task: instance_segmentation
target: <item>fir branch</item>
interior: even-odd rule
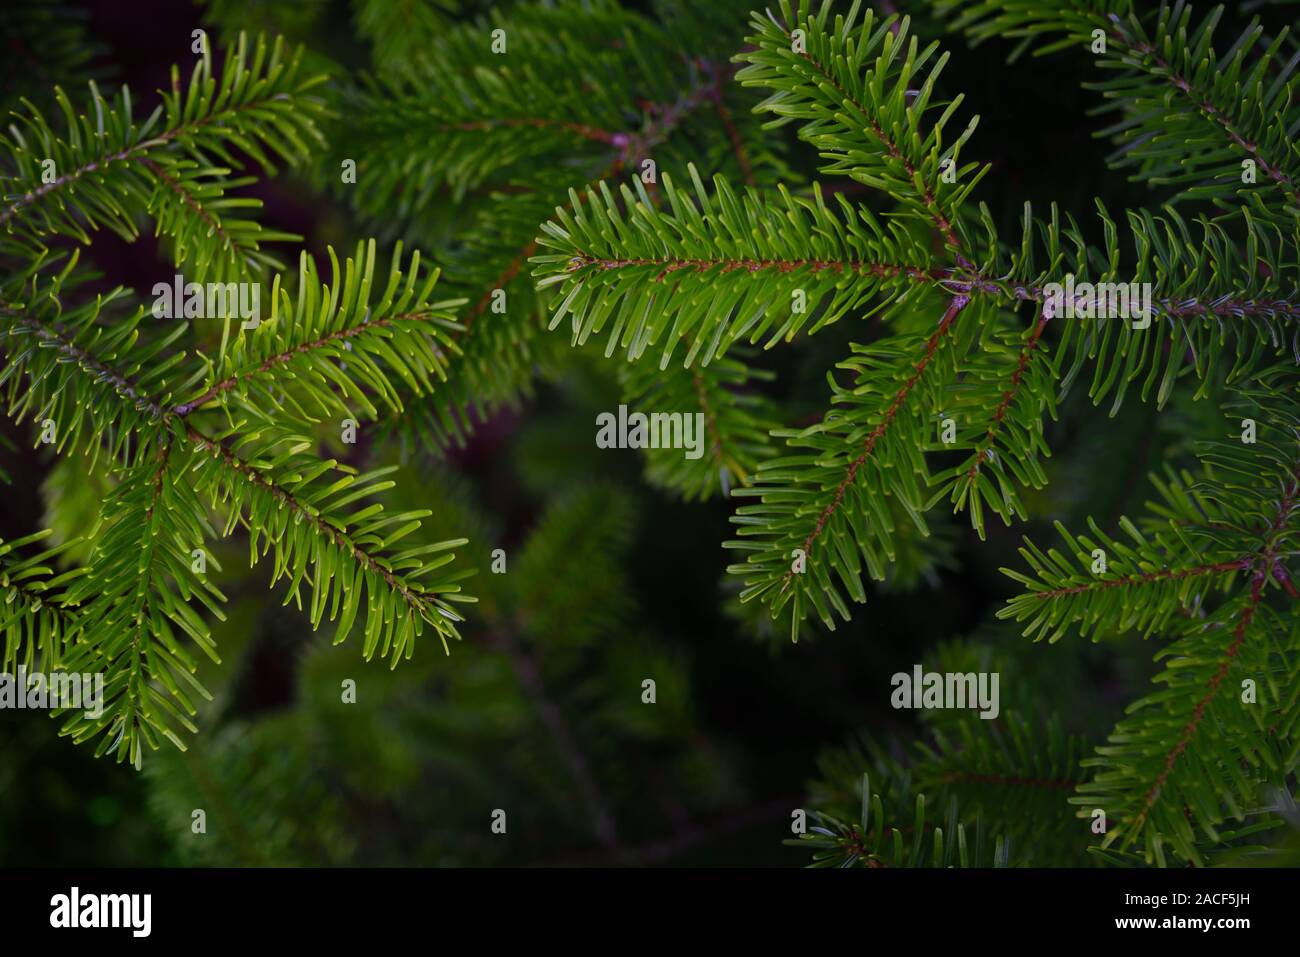
[[[937,824],[927,817],[927,798],[919,792],[915,797],[912,825],[902,826],[886,816],[882,796],[873,790],[870,774],[861,775],[861,812],[851,821],[820,810],[809,816],[817,823],[798,839],[784,841],[790,845],[813,849],[813,862],[810,867],[869,868],[900,867],[1005,867],[1010,865],[1010,846],[1000,835],[990,853],[984,844],[982,828],[977,824],[968,831],[966,823],[960,823],[956,803],[950,802],[947,816]],[[904,833],[911,835],[910,847],[904,847]]]
[[[801,551],[806,555],[811,554],[813,544],[843,503],[846,491],[853,483],[859,471],[871,457],[877,445],[893,423],[900,410],[922,377],[927,366],[932,362],[941,343],[959,314],[969,304],[969,298],[958,296],[951,300],[940,321],[936,330],[927,340],[910,376],[901,384],[876,424],[867,435],[860,453],[845,470],[844,477],[835,488],[833,497],[817,517],[816,523],[803,541]],[[788,588],[793,570],[783,576],[781,586],[782,593]]]
[[[959,149],[974,131],[975,121],[945,150],[940,147],[942,128],[963,99],[958,95],[922,135],[920,127],[947,54],[938,57],[923,81],[916,78],[939,47],[933,43],[920,51],[907,20],[878,22],[870,9],[857,24],[858,6],[828,29],[829,3],[815,17],[788,0],[781,0],[782,22],[755,13],[749,42],[758,49],[737,55],[737,60],[751,64],[736,77],[744,85],[762,85],[775,91],[759,108],[778,114],[777,124],[801,120],[800,137],[814,145],[829,162],[822,171],[841,174],[886,191],[902,202],[902,208],[930,222],[938,231],[959,264],[968,265],[955,225],[960,204],[987,171],[974,166],[957,169]],[[946,160],[964,183],[956,189],[936,193],[939,168]],[[800,30],[804,43],[795,44],[794,30]]]
[[[193,161],[200,170],[211,167],[206,155],[215,155],[232,168],[238,168],[232,147],[272,170],[272,154],[292,163],[302,158],[321,137],[314,124],[322,109],[308,92],[324,78],[304,79],[299,76],[299,54],[287,55],[281,40],[268,47],[261,37],[251,49],[243,37],[229,52],[220,79],[215,75],[209,50],[194,68],[189,87],[183,90],[174,68],[172,88],[161,104],[140,126],[134,121],[130,91],[123,87],[114,101],[106,100],[91,83],[91,111],[77,111],[62,89],[54,93],[69,128],[60,136],[32,103],[0,142],[0,168],[4,181],[22,188],[0,212],[0,226],[35,241],[48,234],[68,235],[89,243],[87,228],[108,227],[129,240],[135,237],[134,215],[150,210],[158,189],[168,188],[154,173],[164,155]],[[43,176],[42,160],[53,161],[57,175],[47,182]],[[197,255],[192,248],[181,247],[177,256]],[[219,247],[225,240],[214,233],[210,237]],[[215,252],[198,259],[216,258]]]
[[[376,243],[364,241],[342,265],[330,249],[331,279],[327,285],[305,251],[300,257],[299,278],[293,295],[282,286],[278,275],[271,289],[272,315],[255,329],[242,329],[211,365],[201,392],[172,410],[181,417],[208,406],[228,407],[235,401],[245,413],[289,403],[302,419],[310,422],[318,415],[379,417],[376,401],[392,411],[401,411],[403,400],[394,381],[400,381],[409,395],[424,396],[447,378],[448,354],[459,351],[454,336],[459,330],[449,310],[462,301],[431,299],[439,277],[438,270],[422,270],[418,251],[405,266],[400,244],[395,248],[385,285],[376,287]]]
[[[1242,197],[1261,218],[1274,217],[1279,210],[1268,194],[1276,193],[1291,224],[1300,208],[1292,152],[1282,131],[1294,125],[1295,59],[1279,60],[1286,47],[1286,28],[1264,46],[1260,19],[1256,16],[1221,56],[1213,49],[1213,37],[1224,10],[1215,7],[1198,23],[1189,4],[1163,2],[1157,7],[1136,8],[1125,0],[1088,0],[1048,6],[1036,0],[988,0],[975,4],[931,0],[940,14],[956,14],[952,27],[968,32],[977,42],[995,36],[1021,39],[1013,58],[1037,42],[1039,55],[1067,48],[1092,50],[1098,30],[1105,39],[1106,49],[1094,55],[1120,76],[1116,79],[1087,85],[1108,99],[1098,112],[1122,111],[1126,116],[1098,134],[1114,136],[1118,145],[1109,161],[1117,168],[1137,168],[1137,175],[1153,183],[1180,186],[1176,199],[1221,199]],[[1261,190],[1242,177],[1242,158],[1253,162],[1268,186]]]
[[[1242,803],[1253,799],[1255,788],[1291,773],[1294,761],[1271,735],[1259,735],[1267,720],[1287,722],[1297,703],[1284,689],[1299,665],[1294,622],[1284,619],[1267,604],[1269,583],[1285,591],[1275,573],[1292,553],[1300,502],[1300,461],[1295,430],[1300,414],[1293,386],[1279,387],[1275,376],[1239,392],[1229,407],[1232,411],[1268,409],[1258,443],[1218,442],[1204,446],[1205,473],[1198,483],[1186,476],[1156,484],[1162,498],[1142,530],[1125,518],[1121,522],[1137,548],[1119,544],[1092,528],[1096,542],[1060,530],[1070,551],[1086,563],[1099,544],[1109,566],[1090,582],[1055,551],[1045,554],[1031,544],[1023,551],[1037,577],[1006,572],[1029,587],[1000,614],[1031,622],[1025,633],[1058,638],[1066,628],[1162,631],[1177,639],[1158,655],[1172,660],[1157,680],[1167,687],[1135,704],[1095,758],[1084,763],[1102,769],[1070,800],[1088,809],[1103,808],[1111,823],[1100,847],[1127,851],[1140,842],[1145,860],[1163,864],[1168,848],[1194,864],[1204,860],[1195,832],[1217,842],[1219,825],[1226,817],[1243,818]],[[1229,684],[1249,678],[1259,686],[1258,697],[1224,693]],[[1215,609],[1214,592],[1223,592],[1223,602]],[[1275,500],[1266,489],[1279,489]]]
[[[460,619],[448,601],[458,601],[462,573],[442,569],[463,539],[399,551],[393,548],[428,512],[384,516],[378,504],[348,512],[348,504],[387,488],[380,472],[358,477],[302,452],[314,443],[276,428],[256,428],[239,419],[224,434],[212,436],[187,418],[191,412],[243,390],[258,371],[287,368],[311,356],[319,373],[321,346],[284,355],[272,335],[240,348],[240,357],[270,352],[247,376],[241,371],[206,388],[197,402],[172,406],[170,377],[185,365],[183,353],[161,358],[185,327],[155,342],[141,341],[137,328],[141,312],[112,329],[96,324],[99,303],[62,314],[66,327],[48,317],[59,305],[75,255],[45,290],[33,272],[31,301],[12,310],[9,334],[32,338],[48,348],[19,350],[5,373],[15,391],[24,376],[34,383],[17,408],[53,409],[74,448],[88,418],[104,422],[86,443],[97,452],[102,445],[125,466],[94,561],[71,603],[93,598],[84,614],[90,637],[68,656],[69,666],[107,672],[108,709],[101,716],[71,718],[65,730],[80,742],[104,734],[100,747],[139,767],[144,745],[156,747],[160,736],[179,744],[175,725],[193,731],[194,705],[182,686],[207,694],[192,676],[195,664],[173,636],[178,630],[215,659],[207,627],[186,601],[194,596],[217,617],[220,594],[202,576],[191,586],[189,554],[211,536],[196,492],[229,505],[226,533],[244,523],[256,559],[259,541],[276,554],[272,582],[287,574],[292,601],[306,578],[312,589],[311,624],[318,626],[326,610],[339,623],[335,641],[345,639],[363,603],[367,609],[363,653],[410,657],[415,639],[428,625],[446,641]],[[392,391],[368,352],[417,381],[420,349],[432,357],[421,321],[399,331],[414,303],[423,318],[442,315],[439,304],[426,304],[437,275],[421,275],[416,258],[405,276],[396,265],[375,300],[370,299],[374,244],[361,248],[332,297],[305,262],[298,300],[282,297],[283,315],[302,317],[286,333],[291,337],[345,330],[358,315],[388,319],[384,326],[362,324],[350,356],[352,375]],[[194,451],[178,462],[177,441],[187,441]],[[203,372],[190,372],[180,389],[193,389]],[[196,479],[193,490],[178,477],[187,472]],[[335,279],[345,275],[334,260]]]
[[[0,588],[4,588],[4,600],[0,607],[0,671],[11,674],[19,667],[32,672],[38,660],[47,670],[61,666],[63,649],[75,637],[80,617],[67,598],[68,590],[85,569],[76,567],[58,574],[54,566],[69,551],[80,544],[74,539],[32,554],[25,554],[31,546],[48,538],[52,532],[46,530],[11,541],[0,540]]]
[[[735,490],[734,496],[758,498],[760,503],[739,507],[733,519],[743,537],[724,546],[749,553],[746,563],[730,566],[728,572],[743,576],[742,601],[762,599],[774,618],[790,604],[792,636],[797,637],[802,619],[813,609],[827,628],[835,628],[832,610],[846,621],[850,615],[839,588],[858,603],[866,600],[861,575],[863,562],[873,578],[884,578],[884,563],[895,553],[894,521],[883,505],[892,499],[924,535],[924,493],[931,480],[920,456],[916,433],[927,428],[929,411],[951,382],[970,333],[954,336],[957,320],[972,300],[960,295],[951,299],[930,336],[903,337],[886,347],[854,347],[855,356],[839,365],[855,373],[855,380],[849,388],[836,387],[832,408],[821,423],[800,431],[775,431],[795,450],[811,450],[761,463],[754,487]]]
[[[204,169],[189,159],[160,156],[157,160],[147,157],[137,159],[158,182],[159,186],[150,202],[150,214],[156,222],[156,233],[168,237],[176,266],[187,267],[194,282],[222,282],[237,281],[246,274],[283,268],[278,259],[260,249],[263,242],[301,240],[297,235],[264,229],[256,221],[225,215],[226,211],[243,207],[257,209],[262,205],[258,199],[226,197],[226,191],[255,182],[251,177],[231,179],[229,169],[219,167]]]
[[[751,356],[739,352],[704,366],[685,367],[674,363],[663,370],[648,362],[622,364],[618,371],[623,400],[630,409],[658,409],[701,416],[700,454],[693,459],[677,448],[645,449],[649,482],[681,493],[688,501],[708,498],[720,491],[725,497],[735,484],[749,485],[760,462],[774,454],[767,434],[781,422],[774,403],[755,387],[774,379],[774,375],[754,365]]]
[[[380,481],[392,468],[357,476],[345,471],[327,485],[317,480],[335,469],[335,464],[301,456],[307,442],[279,430],[250,431],[241,424],[225,436],[209,437],[187,422],[183,434],[203,455],[193,463],[196,478],[213,503],[224,502],[228,507],[227,535],[238,522],[249,531],[251,556],[256,559],[259,546],[275,550],[274,580],[291,575],[287,601],[296,599],[309,562],[313,565],[311,623],[318,628],[328,605],[331,620],[338,620],[334,643],[345,640],[365,598],[367,613],[363,654],[368,661],[377,651],[395,666],[413,654],[415,640],[428,625],[441,640],[445,651],[447,637],[458,637],[455,623],[461,620],[448,601],[471,600],[457,595],[463,573],[442,573],[430,581],[422,581],[453,558],[449,554],[427,561],[423,558],[465,544],[464,538],[395,553],[391,546],[415,529],[428,511],[413,511],[378,520],[383,508],[373,505],[349,514],[343,510],[352,502],[392,486]],[[287,528],[289,522],[311,530],[325,549]],[[397,529],[380,535],[382,529],[395,525]]]
[[[194,600],[208,613],[220,619],[221,592],[203,575],[191,574],[191,552],[207,537],[206,518],[189,488],[169,480],[175,437],[170,430],[162,430],[149,459],[124,470],[117,494],[106,508],[106,530],[99,538],[87,575],[80,579],[71,600],[84,606],[84,639],[68,650],[65,665],[71,671],[104,675],[104,699],[99,714],[87,711],[70,715],[62,730],[80,744],[101,736],[96,755],[114,751],[117,760],[141,767],[144,745],[156,750],[162,737],[183,748],[176,725],[192,733],[197,729],[189,719],[197,711],[190,695],[211,696],[193,675],[198,663],[178,638],[182,636],[213,661],[220,661],[207,626],[189,601]]]

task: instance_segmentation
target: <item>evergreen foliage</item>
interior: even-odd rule
[[[287,578],[286,602],[308,600],[313,628],[328,614],[342,642],[365,608],[363,654],[408,659],[426,628],[442,640],[455,636],[460,572],[446,567],[461,539],[397,548],[427,512],[386,513],[374,497],[391,486],[382,469],[365,473],[313,451],[312,426],[341,412],[374,418],[377,403],[400,409],[393,382],[423,392],[446,374],[443,354],[456,300],[431,301],[438,272],[420,269],[418,255],[404,268],[399,247],[387,274],[377,273],[373,241],[341,265],[331,250],[331,274],[325,282],[305,256],[292,291],[275,277],[268,322],[250,328],[227,301],[215,359],[204,356],[209,334],[179,322],[160,334],[126,288],[95,294],[77,253],[54,244],[61,237],[87,244],[99,228],[136,240],[141,219],[151,219],[191,281],[253,280],[276,262],[261,251],[261,242],[286,238],[228,214],[257,202],[225,197],[247,180],[226,175],[248,162],[273,171],[273,161],[301,162],[321,138],[315,122],[323,108],[310,92],[321,80],[300,75],[298,55],[276,43],[239,39],[218,71],[206,43],[186,85],[174,67],[172,90],[143,122],[137,119],[128,87],[106,99],[92,82],[83,112],[61,90],[55,93],[61,128],[29,102],[0,142],[5,188],[3,257],[9,270],[0,289],[9,413],[52,431],[58,452],[82,453],[114,479],[114,493],[104,504],[92,554],[74,586],[38,597],[29,587],[22,617],[6,625],[6,660],[31,660],[37,646],[48,666],[105,676],[103,713],[69,713],[61,732],[140,767],[145,749],[166,738],[179,746],[206,688],[194,678],[198,654],[219,660],[208,620],[221,618],[224,596],[206,571],[207,541],[241,526],[248,532],[250,561],[271,557],[273,582]],[[39,572],[48,556],[16,557],[6,576],[20,581]]]
[[[1295,595],[1285,564],[1297,456],[1291,419],[1296,349],[1296,219],[1287,214],[1289,105],[1294,62],[1280,63],[1281,34],[1252,57],[1261,30],[1253,25],[1220,59],[1210,52],[1216,13],[1194,27],[1186,4],[1162,4],[1158,11],[1013,2],[963,5],[956,21],[975,37],[1065,35],[1037,52],[1107,40],[1103,62],[1122,76],[1097,87],[1124,116],[1112,165],[1177,192],[1156,212],[1136,208],[1117,218],[1097,201],[1101,244],[1054,207],[1041,219],[1026,202],[1019,236],[1002,237],[989,211],[971,200],[990,168],[962,157],[976,120],[957,121],[963,98],[938,95],[947,55],[913,35],[909,19],[786,2],[754,17],[736,81],[770,93],[755,109],[773,116],[768,129],[797,123],[799,137],[818,153],[823,176],[849,178],[890,197],[885,214],[844,198],[734,188],[721,176],[707,189],[693,166],[687,191],[665,176],[662,203],[642,183],[572,195],[539,237],[538,286],[557,289],[551,324],[568,321],[575,346],[597,336],[631,362],[707,369],[740,343],[774,348],[854,317],[881,316],[887,334],[851,349],[827,376],[832,401],[819,424],[771,432],[785,452],[762,461],[735,514],[741,597],[789,619],[793,637],[810,615],[832,630],[897,555],[900,526],[927,533],[927,513],[942,501],[967,514],[982,539],[990,513],[1009,523],[1030,517],[1025,498],[1046,485],[1047,422],[1074,387],[1115,415],[1131,391],[1163,408],[1180,380],[1194,380],[1198,399],[1225,386],[1258,420],[1274,422],[1267,435],[1198,451],[1207,477],[1154,480],[1169,527],[1144,533],[1124,520],[1137,546],[1102,535],[1065,539],[1071,559],[1031,547],[1024,552],[1036,576],[1008,573],[1031,588],[1007,607],[1033,637],[1135,628],[1170,639],[1162,691],[1138,703],[1087,766],[1100,768],[1072,802],[1108,815],[1101,849],[1137,850],[1146,862],[1204,861],[1203,844],[1232,843],[1220,826],[1255,813],[1262,787],[1287,787],[1297,767],[1288,729],[1296,719],[1294,617],[1267,600],[1274,588]],[[1060,316],[1049,283],[1149,283],[1149,325],[1087,308]],[[834,859],[876,861],[881,850],[855,843],[869,828],[865,811],[859,832],[837,821],[821,839]],[[1280,359],[1288,366],[1260,393],[1260,376]],[[1211,208],[1192,219],[1179,208],[1196,201]],[[1239,691],[1246,678],[1261,685],[1257,699]],[[1262,190],[1237,162],[1258,167]]]
[[[1225,12],[1173,0],[918,0],[896,4],[658,0],[642,9],[602,0],[480,5],[439,0],[351,3],[354,44],[315,43],[327,4],[207,4],[202,45],[149,112],[92,68],[79,21],[47,2],[11,19],[25,55],[61,63],[58,82],[6,73],[0,155],[0,385],[9,419],[61,457],[43,482],[44,529],[0,542],[0,665],[103,674],[104,713],[59,710],[60,734],[138,768],[177,861],[220,864],[673,861],[761,775],[701,726],[714,719],[690,694],[703,650],[665,637],[669,597],[638,582],[648,564],[673,565],[657,526],[731,503],[725,582],[712,597],[744,631],[799,640],[809,656],[837,629],[858,628],[894,595],[922,596],[1028,523],[1019,565],[975,586],[1013,591],[995,620],[926,652],[932,671],[1002,675],[1002,715],[923,710],[918,727],[866,732],[821,754],[797,845],[820,867],[1195,866],[1294,860],[1300,653],[1292,545],[1300,528],[1300,213],[1295,40],[1259,19],[1225,37]],[[952,74],[960,41],[1085,66],[1111,173],[1141,191],[1141,204],[996,201],[1009,189]],[[257,284],[266,310],[250,327],[228,301],[218,317],[158,319],[147,295],[92,264],[103,233],[158,251],[187,282]],[[702,415],[704,455],[645,448],[640,469],[662,514],[648,516],[578,430],[616,404]],[[531,418],[509,455],[525,501],[494,510],[500,488],[465,489],[445,461],[476,454],[526,405]],[[284,166],[333,207],[319,243],[271,226],[257,191]],[[1148,286],[1145,321],[1102,315],[1084,295],[1063,315],[1051,290],[1068,282]],[[244,699],[267,644],[282,640],[296,670],[281,709],[262,715]],[[296,643],[291,619],[262,607],[268,585],[308,623],[395,669],[371,674],[324,643]],[[1135,466],[1145,514],[1130,520],[1097,448],[1156,451]],[[1105,666],[1138,700],[1097,701],[1081,674]],[[511,807],[513,844],[483,837],[484,807]],[[211,809],[213,840],[187,840],[193,807]],[[705,551],[704,522],[675,525],[683,550]],[[670,841],[634,824],[658,813],[676,823]],[[373,815],[392,829],[363,842],[354,822]],[[866,650],[876,677],[893,651],[880,640]],[[647,674],[659,690],[653,709],[636,697]],[[677,622],[709,619],[685,598]],[[247,558],[258,588],[233,572]],[[1038,545],[1049,521],[1061,544]]]

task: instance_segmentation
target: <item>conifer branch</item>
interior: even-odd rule
[[[302,159],[320,135],[314,123],[322,107],[307,93],[324,78],[300,78],[300,53],[287,54],[281,40],[268,47],[262,38],[251,48],[243,37],[228,55],[220,78],[215,75],[210,52],[205,52],[195,67],[188,89],[182,89],[177,71],[173,70],[172,90],[164,95],[162,104],[139,126],[134,119],[130,91],[124,86],[112,102],[90,84],[91,111],[79,113],[62,90],[55,90],[56,103],[68,121],[68,130],[58,134],[33,104],[25,103],[27,113],[0,138],[0,180],[22,190],[7,189],[14,197],[0,212],[0,227],[34,241],[48,234],[68,235],[89,243],[87,228],[108,227],[130,240],[135,234],[134,216],[154,208],[154,198],[169,185],[156,174],[165,159],[179,169],[208,170],[207,154],[215,155],[232,168],[238,167],[232,147],[272,170],[272,154],[291,162]],[[219,258],[216,249],[200,257],[192,246],[202,242],[194,235],[178,252],[178,260],[192,255],[201,260]],[[228,244],[228,239],[210,230],[209,239],[217,248]],[[41,162],[54,162],[55,176],[47,181]],[[59,203],[46,202],[47,197],[61,198]]]
[[[1281,196],[1285,220],[1293,224],[1300,205],[1290,147],[1280,131],[1294,124],[1295,59],[1281,60],[1286,47],[1286,30],[1262,47],[1263,29],[1257,16],[1221,56],[1213,47],[1213,36],[1223,11],[1214,8],[1198,23],[1189,4],[1164,2],[1151,8],[1089,0],[1068,4],[1045,5],[1038,0],[993,0],[973,5],[950,0],[931,0],[940,14],[954,14],[953,27],[967,31],[977,42],[995,36],[1021,39],[1013,57],[1037,42],[1039,54],[1071,47],[1091,52],[1119,74],[1119,78],[1089,85],[1108,97],[1102,111],[1122,110],[1126,116],[1098,134],[1114,136],[1118,145],[1110,160],[1117,168],[1136,167],[1139,176],[1157,184],[1179,184],[1179,199],[1222,199],[1239,196],[1262,218],[1274,218],[1278,209],[1268,198],[1269,189],[1255,188],[1255,178],[1242,176],[1243,158],[1252,162],[1267,184]],[[1098,30],[1105,40],[1105,50],[1094,49]]]
[[[11,386],[11,408],[36,410],[59,425],[61,442],[107,452],[122,476],[90,566],[67,603],[85,606],[74,625],[80,640],[67,654],[67,667],[106,673],[107,708],[100,715],[72,715],[64,729],[79,742],[102,736],[99,748],[139,767],[145,745],[155,749],[161,737],[183,747],[176,729],[194,730],[192,694],[208,694],[194,676],[197,663],[177,639],[181,635],[216,661],[208,626],[190,601],[219,619],[222,596],[203,573],[193,575],[190,556],[213,534],[197,495],[228,505],[227,535],[239,523],[249,530],[253,560],[260,550],[274,552],[273,580],[290,577],[289,600],[299,599],[303,581],[311,586],[311,623],[317,627],[327,611],[338,624],[335,641],[345,639],[362,605],[366,606],[364,656],[411,657],[415,640],[428,626],[443,639],[456,635],[461,572],[445,568],[462,539],[400,550],[394,545],[417,528],[427,511],[385,515],[378,504],[350,511],[348,505],[388,488],[382,471],[359,477],[304,452],[315,444],[278,427],[258,426],[236,416],[256,407],[247,401],[258,378],[293,369],[302,394],[323,408],[346,408],[329,385],[355,400],[364,384],[383,396],[394,395],[388,375],[399,374],[417,389],[442,367],[434,346],[440,324],[454,329],[446,303],[429,301],[438,274],[420,271],[417,255],[403,273],[400,248],[386,282],[372,287],[375,253],[373,241],[342,268],[332,254],[335,281],[327,289],[305,258],[295,297],[273,285],[282,326],[271,319],[252,342],[240,336],[213,368],[229,370],[188,402],[175,403],[172,390],[193,391],[205,372],[170,349],[186,327],[146,340],[138,329],[143,310],[110,326],[98,322],[103,305],[123,295],[121,290],[85,306],[74,306],[76,254],[55,269],[38,261],[24,282],[29,301],[3,305],[11,361],[0,378]],[[205,432],[193,414],[220,405],[233,420],[224,435]],[[347,352],[347,371],[324,377],[330,358]],[[53,656],[53,634],[42,624],[34,639]],[[32,655],[30,637],[25,652],[10,641],[6,653]]]
[[[0,540],[0,587],[5,588],[6,600],[0,607],[0,672],[13,673],[18,666],[32,672],[38,660],[44,668],[56,668],[61,664],[63,649],[74,638],[79,621],[78,615],[67,599],[68,589],[86,569],[75,567],[63,573],[55,573],[54,565],[67,551],[79,543],[74,540],[31,554],[24,554],[31,546],[49,537],[51,532],[46,530],[11,541]]]
[[[868,434],[858,456],[849,464],[830,501],[818,515],[815,523],[799,548],[805,556],[811,555],[813,545],[825,529],[829,521],[843,505],[846,492],[854,482],[859,471],[868,461],[923,375],[927,366],[932,362],[941,343],[960,313],[970,303],[966,296],[957,296],[950,301],[935,331],[926,342],[910,376],[900,385],[881,415],[879,421]],[[781,593],[786,592],[794,573],[792,569],[781,578]]]
[[[1126,851],[1141,842],[1144,859],[1163,864],[1168,844],[1182,859],[1200,863],[1204,852],[1184,817],[1184,807],[1195,810],[1194,828],[1214,842],[1220,822],[1229,816],[1239,819],[1256,786],[1287,776],[1295,761],[1259,728],[1275,714],[1287,722],[1297,703],[1286,689],[1287,676],[1300,669],[1294,622],[1285,621],[1269,602],[1270,583],[1285,593],[1276,569],[1285,577],[1300,506],[1300,459],[1294,428],[1300,417],[1293,385],[1276,371],[1238,392],[1227,409],[1239,416],[1247,410],[1263,418],[1258,442],[1215,442],[1202,447],[1203,477],[1183,476],[1157,482],[1160,499],[1141,528],[1124,518],[1121,523],[1134,545],[1120,544],[1092,528],[1093,538],[1075,538],[1058,526],[1069,553],[1092,565],[1092,575],[1072,571],[1066,557],[1028,545],[1022,551],[1036,576],[1006,572],[1027,587],[1000,614],[1031,622],[1025,633],[1056,640],[1066,629],[1161,632],[1175,639],[1159,653],[1171,661],[1159,680],[1165,689],[1138,702],[1087,766],[1101,768],[1071,801],[1088,809],[1102,807],[1111,823],[1101,846]],[[1230,686],[1248,679],[1259,686],[1259,695],[1230,693]],[[1249,773],[1229,773],[1228,768],[1253,768]],[[1097,555],[1106,563],[1098,573]]]
[[[974,131],[975,121],[945,150],[940,150],[941,129],[962,101],[958,95],[923,134],[919,127],[948,54],[939,55],[922,82],[916,77],[939,48],[934,42],[921,51],[914,37],[909,40],[910,20],[877,22],[874,11],[868,9],[859,25],[857,6],[828,30],[829,3],[814,17],[788,0],[781,0],[782,22],[755,13],[749,42],[758,49],[737,55],[737,60],[751,64],[736,77],[744,85],[763,85],[776,91],[759,107],[777,114],[780,122],[801,121],[800,137],[815,145],[829,162],[823,171],[847,175],[858,181],[885,190],[903,202],[903,208],[930,222],[961,265],[969,266],[955,226],[960,203],[988,169],[967,168],[959,172],[963,187],[943,193],[936,192],[940,163],[950,161],[955,172],[959,148]],[[795,29],[800,30],[804,42],[796,44]]]
[[[378,648],[381,655],[391,656],[392,665],[413,653],[413,642],[425,623],[432,626],[447,651],[446,638],[459,636],[454,623],[461,619],[442,596],[457,592],[456,577],[444,577],[435,583],[421,584],[416,580],[446,561],[416,567],[411,576],[401,570],[415,555],[408,551],[390,560],[379,551],[414,529],[427,513],[409,512],[379,522],[367,520],[377,509],[368,508],[346,519],[335,517],[339,512],[322,511],[325,501],[345,489],[350,493],[332,502],[334,511],[362,495],[381,490],[383,484],[375,481],[387,472],[380,471],[354,480],[346,475],[325,489],[315,489],[298,472],[279,472],[258,468],[220,439],[209,438],[187,422],[184,432],[189,441],[223,467],[213,474],[198,468],[213,497],[228,500],[232,506],[230,525],[241,520],[249,529],[255,556],[259,537],[267,533],[243,517],[234,490],[235,477],[254,487],[291,514],[295,523],[305,523],[335,550],[335,559],[313,550],[311,559],[316,567],[313,583],[312,624],[318,626],[328,598],[332,604],[331,619],[341,612],[342,617],[334,642],[341,643],[346,637],[361,600],[358,593],[364,583],[369,596],[364,655],[368,660]],[[274,541],[278,554],[274,578],[284,575],[293,552],[306,547],[298,542]],[[344,581],[334,576],[345,573],[337,559],[354,560],[359,568]],[[296,595],[306,557],[300,554],[291,585],[291,595]],[[466,543],[460,539],[417,550],[416,554],[440,551]],[[384,537],[375,537],[376,530],[397,523],[399,530]],[[396,608],[393,599],[399,599],[403,609]]]

